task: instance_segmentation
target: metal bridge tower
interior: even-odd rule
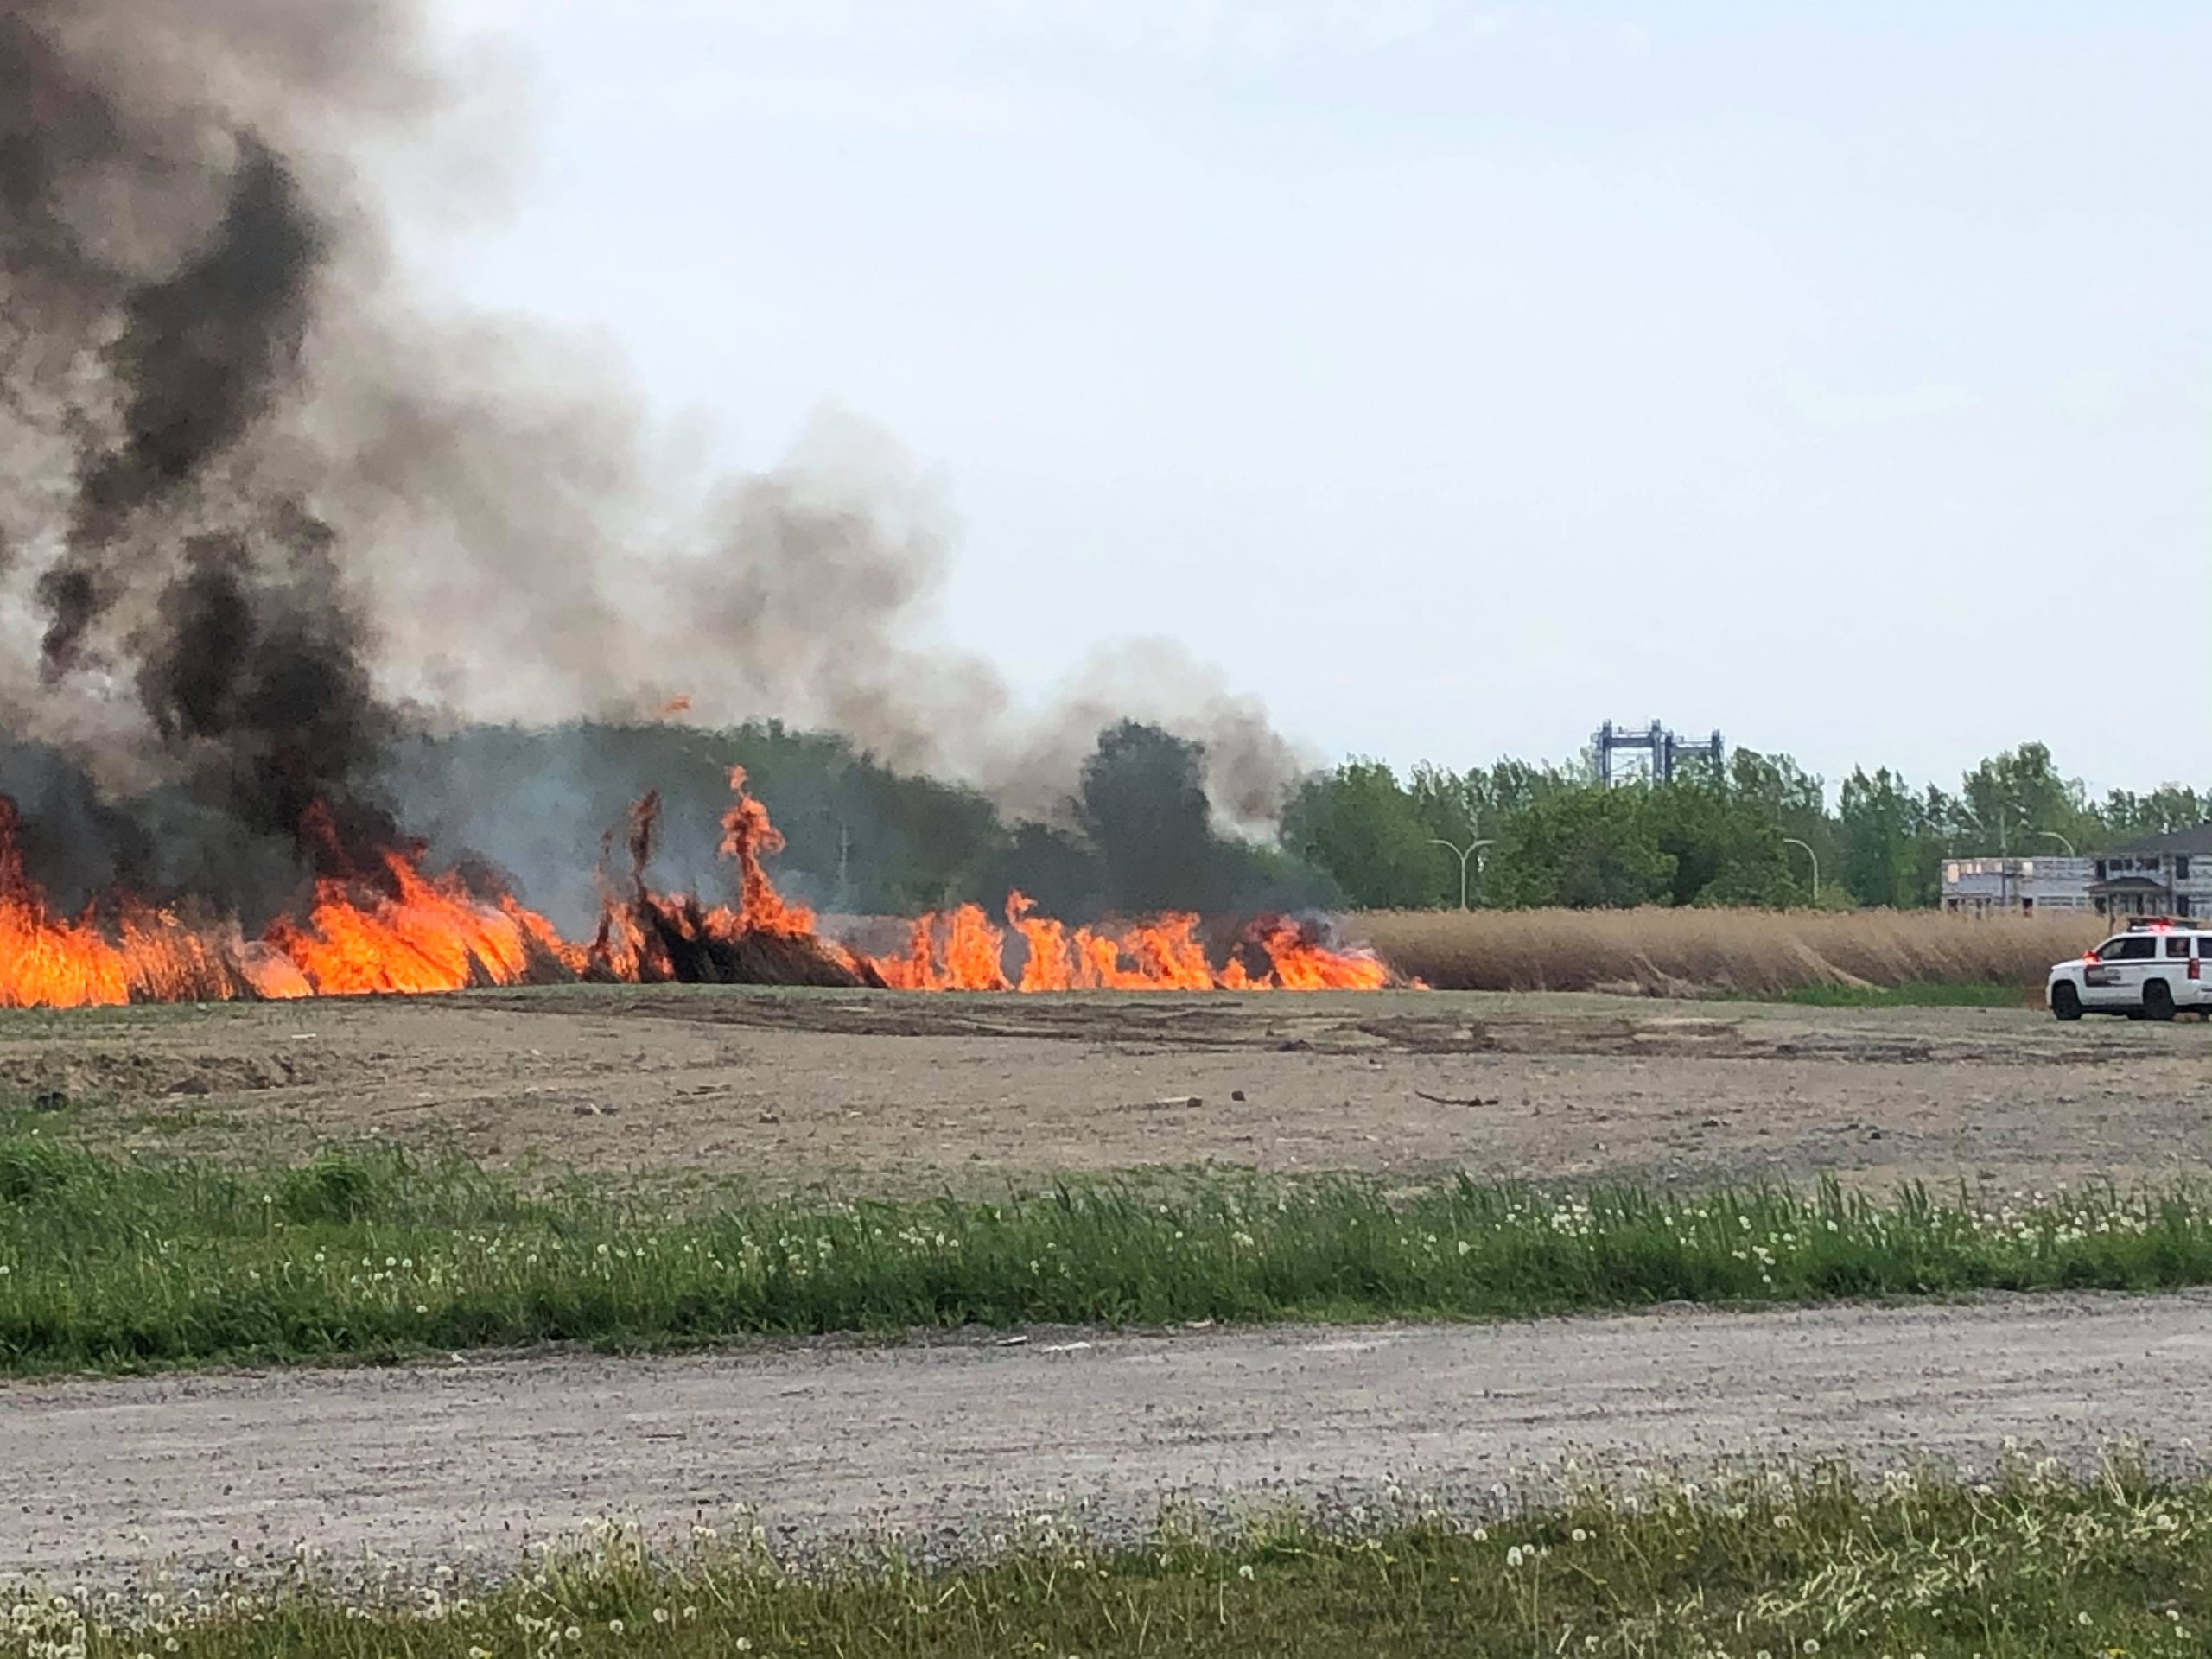
[[[1675,778],[1678,759],[1686,754],[1707,754],[1718,772],[1725,760],[1725,747],[1721,733],[1715,729],[1707,739],[1686,741],[1656,720],[1645,729],[1627,728],[1607,721],[1592,734],[1592,750],[1594,775],[1599,785],[1609,786],[1617,781],[1613,757],[1618,751],[1645,751],[1650,754],[1654,781],[1669,782]]]

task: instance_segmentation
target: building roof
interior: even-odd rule
[[[2108,893],[2139,892],[2163,893],[2167,891],[2165,884],[2152,878],[2141,876],[2129,876],[2091,883],[2092,893]]]
[[[2105,849],[2111,855],[2148,855],[2162,854],[2212,857],[2212,820],[2192,828],[2172,833],[2142,837]]]

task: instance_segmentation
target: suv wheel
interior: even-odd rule
[[[2153,1020],[2171,1020],[2175,1015],[2176,1007],[2171,988],[2164,979],[2152,979],[2146,982],[2144,989],[2143,1011],[2145,1017]]]
[[[2058,1020],[2071,1022],[2082,1018],[2083,1008],[2077,991],[2070,982],[2062,980],[2052,987],[2050,1000],[2052,1013]]]

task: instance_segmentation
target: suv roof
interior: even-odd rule
[[[2209,931],[2203,924],[2208,918],[2159,917],[2139,917],[2129,918],[2124,931],[2171,931],[2198,932]]]

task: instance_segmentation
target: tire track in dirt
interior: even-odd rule
[[[1108,1529],[1143,1522],[1169,1493],[1209,1501],[1338,1500],[1397,1481],[1465,1500],[1577,1455],[1616,1462],[1841,1454],[1875,1466],[1925,1454],[1983,1467],[2011,1440],[2085,1462],[2113,1440],[2134,1436],[2184,1453],[2212,1434],[2212,1293],[2153,1298],[2039,1297],[1897,1307],[1839,1306],[1744,1313],[1683,1311],[1485,1326],[1291,1328],[1157,1334],[1036,1332],[1014,1346],[989,1338],[873,1348],[833,1341],[661,1360],[549,1357],[465,1359],[444,1366],[12,1384],[0,1388],[0,1459],[12,1501],[0,1507],[0,1577],[141,1580],[165,1560],[195,1571],[318,1547],[334,1564],[362,1556],[505,1567],[529,1544],[613,1515],[670,1532],[750,1506],[785,1540],[819,1540],[888,1522],[933,1535],[948,1548],[1002,1528],[1007,1512],[1054,1504]]]

